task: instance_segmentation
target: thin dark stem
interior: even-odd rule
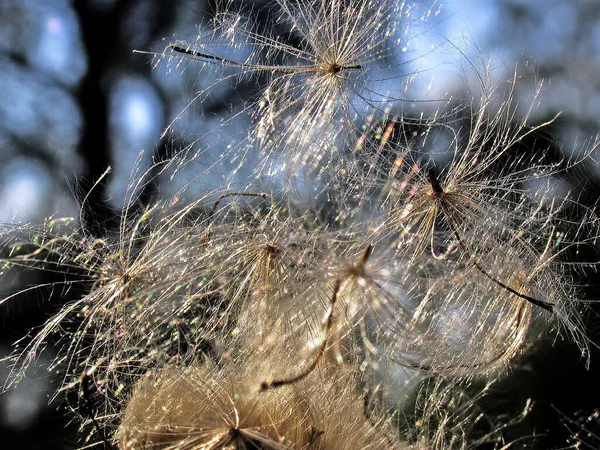
[[[464,242],[458,229],[451,218],[451,214],[448,210],[447,201],[445,198],[446,193],[440,183],[432,169],[429,169],[427,179],[431,185],[434,196],[439,200],[447,220],[446,220],[457,240],[459,245],[463,251],[468,257],[478,271],[495,284],[513,294],[528,301],[534,305],[553,313],[554,305],[537,299],[517,291],[490,275],[482,266],[479,260],[468,248]]]
[[[194,50],[190,48],[186,48],[179,46],[175,44],[169,44],[169,46],[172,50],[177,52],[186,54],[200,58],[214,60],[228,64],[236,66],[250,68],[254,68],[254,66],[249,64],[241,63],[237,61],[224,58],[214,55],[207,53],[202,53],[198,51]]]
[[[93,393],[90,387],[90,383],[95,385],[93,378],[91,369],[86,369],[82,374],[80,378],[80,397],[83,401],[82,410],[85,410],[96,431],[104,443],[106,448],[110,450],[117,450],[117,448],[111,444],[95,417],[95,411],[93,398]]]
[[[457,229],[453,223],[449,221],[449,224],[457,240],[459,245],[465,253],[469,257],[475,268],[487,278],[502,288],[515,295],[528,301],[533,304],[550,312],[553,312],[554,305],[529,296],[519,292],[490,275],[481,265],[478,259],[473,255],[471,253],[463,242]]]
[[[342,282],[342,279],[336,279],[334,286],[334,290],[332,295],[330,308],[327,315],[325,323],[325,335],[318,349],[314,359],[303,371],[296,375],[285,379],[265,381],[261,383],[260,390],[261,392],[273,388],[280,387],[285,385],[294,383],[301,380],[310,374],[316,367],[325,352],[329,336],[329,332],[333,323],[333,314],[335,305],[337,301]]]
[[[360,259],[344,277],[335,280],[334,287],[330,303],[330,308],[327,314],[325,322],[324,338],[318,349],[314,359],[303,371],[296,375],[289,378],[278,380],[265,381],[261,383],[260,390],[265,391],[271,388],[279,387],[287,384],[291,384],[301,380],[310,374],[316,367],[325,352],[329,336],[333,323],[333,315],[343,281],[349,277],[357,276],[362,277],[364,273],[364,268],[372,252],[372,246],[370,243],[363,253]]]
[[[256,70],[286,74],[305,73],[311,73],[324,72],[328,71],[321,67],[308,65],[304,66],[279,66],[259,65],[244,63],[237,61],[220,57],[209,53],[205,53],[189,48],[182,47],[176,44],[169,44],[169,46],[173,51],[193,56],[199,58],[212,60],[235,66]],[[362,65],[341,66],[333,64],[330,70],[333,73],[337,73],[344,70],[357,70],[362,68]]]

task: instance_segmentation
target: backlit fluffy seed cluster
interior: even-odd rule
[[[171,367],[147,374],[138,384],[126,408],[118,434],[118,441],[123,449],[209,448],[316,449],[389,449],[391,440],[385,433],[385,424],[373,417],[365,417],[364,404],[353,385],[352,376],[337,375],[318,370],[303,382],[262,393],[257,393],[257,381],[266,366],[273,367],[263,355],[256,354],[249,358],[241,358],[237,361],[221,361],[221,367],[210,364],[186,367]],[[398,444],[397,448],[407,448]]]
[[[598,217],[574,198],[542,195],[527,186],[574,168],[578,161],[554,162],[520,144],[545,125],[529,126],[528,115],[516,116],[511,90],[503,96],[486,86],[477,107],[470,111],[468,125],[458,119],[468,109],[437,110],[429,120],[392,116],[392,108],[374,107],[376,95],[369,84],[384,80],[402,84],[387,53],[415,6],[363,0],[277,0],[273,6],[277,26],[288,24],[298,46],[239,24],[239,15],[224,11],[216,17],[218,42],[236,46],[236,36],[261,49],[242,61],[215,53],[215,41],[170,44],[171,54],[219,69],[270,75],[258,104],[246,105],[233,115],[254,114],[245,144],[216,149],[257,176],[247,189],[220,188],[181,208],[178,195],[138,209],[124,207],[118,232],[98,239],[72,220],[50,220],[42,227],[3,225],[1,269],[8,283],[20,272],[47,274],[52,281],[2,296],[0,304],[9,305],[37,289],[61,293],[62,308],[39,329],[16,344],[10,385],[18,381],[43,348],[53,343],[57,354],[52,368],[64,375],[61,390],[80,388],[80,413],[95,443],[122,449],[468,449],[484,443],[493,448],[507,448],[501,434],[505,426],[528,412],[525,404],[512,419],[495,420],[477,404],[527,344],[558,332],[575,342],[586,359],[589,355],[579,294],[575,287],[576,251],[596,245]],[[440,164],[428,153],[437,136],[447,147],[448,159]],[[282,184],[279,176],[268,177],[266,167],[294,174],[293,184]],[[435,389],[424,389],[414,405],[409,402],[413,389],[427,378]],[[386,103],[401,110],[401,96],[387,96]]]
[[[195,59],[194,70],[221,70],[224,76],[216,79],[216,83],[267,78],[265,87],[242,107],[242,111],[220,121],[219,131],[245,113],[252,117],[251,131],[246,139],[238,145],[232,144],[230,129],[222,143],[215,137],[223,132],[214,130],[200,137],[198,141],[220,142],[218,151],[200,144],[197,153],[216,152],[229,163],[234,162],[243,167],[249,154],[256,157],[251,168],[256,177],[276,177],[295,180],[298,173],[312,178],[323,177],[342,169],[347,160],[343,157],[344,143],[350,137],[358,136],[357,124],[371,114],[381,112],[403,103],[412,75],[403,60],[399,60],[398,48],[410,55],[412,30],[423,26],[426,17],[436,16],[440,7],[435,3],[423,11],[421,1],[409,2],[359,0],[275,0],[269,13],[269,27],[261,27],[253,21],[254,11],[230,11],[224,4],[214,17],[213,28],[201,34],[195,42],[174,41],[160,54],[154,54],[159,65],[165,59],[187,65]],[[174,128],[189,108],[206,98],[217,87],[209,82],[172,122],[165,132]],[[241,54],[239,59],[233,59],[230,55]],[[225,47],[231,51],[223,53]]]

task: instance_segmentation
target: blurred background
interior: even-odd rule
[[[189,64],[179,66],[132,50],[162,52],[167,44],[177,39],[193,42],[217,8],[211,1],[117,0],[0,0],[0,221],[38,223],[49,217],[78,216],[83,197],[89,193],[82,217],[89,230],[100,237],[117,224],[132,172],[164,159],[188,144],[226,108],[243,107],[246,100],[239,89],[215,88],[210,101],[193,107],[175,132],[160,140],[161,133],[201,87],[213,82]],[[530,123],[542,122],[562,113],[535,143],[552,147],[552,152],[572,157],[592,147],[600,122],[600,1],[544,0],[447,0],[434,4],[435,17],[430,17],[424,30],[407,42],[411,61],[402,70],[423,70],[412,88],[422,99],[462,89],[467,62],[491,56],[495,79],[500,83],[517,73],[517,100],[528,106],[540,83],[544,85]],[[593,354],[591,371],[586,371],[575,346],[567,342],[559,342],[529,358],[512,376],[515,395],[534,398],[536,408],[518,433],[544,436],[535,442],[541,448],[565,447],[569,431],[561,422],[561,417],[590,413],[600,405],[600,397],[595,393],[600,367],[600,353]],[[0,395],[0,448],[60,449],[77,448],[77,424],[69,422],[70,399],[58,398],[50,403],[56,381],[47,366],[53,355],[50,347],[44,351],[29,377],[14,390]],[[64,299],[46,302],[41,292],[26,301],[8,302],[0,307],[0,359],[11,352],[11,343],[34,327],[39,327]],[[570,189],[591,206],[600,193],[600,167],[594,153],[573,174],[556,181],[565,192]],[[161,192],[160,177],[140,190],[140,203]],[[588,298],[598,298],[598,280],[592,275],[580,281],[587,286]],[[266,2],[254,1],[253,18],[260,24]],[[4,382],[9,367],[0,363],[0,383]],[[90,191],[109,165],[112,173]],[[592,338],[599,334],[592,319]]]

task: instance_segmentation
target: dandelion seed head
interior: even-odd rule
[[[364,416],[362,401],[353,392],[352,378],[323,371],[301,385],[290,385],[276,392],[258,393],[252,379],[262,370],[250,360],[243,362],[234,360],[219,368],[211,364],[186,368],[172,367],[150,374],[139,382],[128,405],[118,433],[118,440],[124,448],[132,449],[145,448],[150,445],[154,448],[185,448],[192,445],[220,448],[258,446],[262,448],[289,449],[315,448],[326,450],[332,448],[387,448],[387,437]],[[269,360],[262,358],[261,367]]]
[[[334,163],[329,170],[340,170],[341,158],[330,155],[330,149],[321,152],[318,144],[324,140],[341,142],[345,134],[353,133],[355,120],[376,111],[377,116],[390,109],[392,104],[404,102],[406,80],[402,80],[402,70],[398,70],[395,39],[400,34],[405,33],[415,19],[412,4],[383,1],[378,3],[365,0],[306,1],[293,2],[280,0],[267,9],[273,16],[273,24],[290,28],[290,37],[297,42],[292,46],[268,28],[256,28],[249,13],[228,11],[229,3],[222,4],[214,22],[215,30],[212,35],[201,35],[193,45],[182,42],[173,44],[170,48],[178,50],[174,57],[179,61],[193,59],[239,69],[240,75],[264,74],[269,80],[257,101],[246,105],[256,120],[246,143],[267,156],[255,170],[256,176],[284,172],[287,178],[301,178],[293,172],[299,168],[302,173],[312,173],[322,166],[323,158]],[[231,58],[218,50],[221,34],[226,42],[240,42],[251,49],[251,55],[244,59]],[[370,85],[386,84],[387,94]],[[196,99],[204,98],[205,90],[197,94]],[[337,122],[333,130],[326,129],[333,121]],[[213,85],[209,89],[213,94],[217,86]],[[331,133],[330,137],[323,138],[323,133]]]

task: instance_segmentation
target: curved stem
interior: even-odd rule
[[[335,305],[337,301],[342,281],[341,279],[336,279],[334,286],[334,290],[332,295],[330,308],[326,317],[325,326],[325,334],[322,343],[320,344],[314,359],[303,371],[296,375],[291,377],[278,380],[271,380],[262,382],[260,388],[260,392],[273,388],[279,387],[287,384],[291,384],[301,380],[310,374],[316,367],[323,355],[325,351],[329,337],[329,333],[333,323],[333,314]]]

